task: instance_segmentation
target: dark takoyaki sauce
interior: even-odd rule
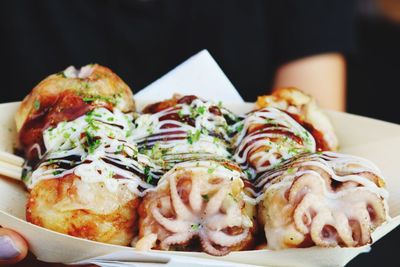
[[[60,122],[73,120],[87,113],[95,107],[93,104],[85,102],[81,97],[70,91],[66,91],[56,95],[42,95],[36,100],[39,104],[36,110],[27,117],[19,133],[19,139],[21,146],[25,148],[25,156],[32,167],[39,158],[38,149],[32,149],[35,144],[39,145],[42,154],[46,151],[43,142],[43,131],[50,127],[54,127]]]

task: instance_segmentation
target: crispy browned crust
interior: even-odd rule
[[[133,196],[126,201],[122,201],[110,212],[100,212],[87,208],[82,208],[86,205],[80,201],[78,190],[76,183],[80,178],[72,174],[61,178],[44,180],[37,184],[30,193],[26,211],[26,220],[37,225],[51,230],[70,235],[100,242],[121,245],[129,245],[136,233],[137,229],[137,208],[140,202],[139,198]],[[97,194],[99,194],[111,196],[105,187],[100,185],[96,185],[89,189]],[[115,198],[109,201],[115,202]],[[95,204],[96,203],[92,203],[88,206]]]
[[[285,111],[291,115],[316,138],[318,150],[323,151],[331,150],[335,152],[338,148],[338,141],[332,125],[328,118],[318,106],[314,98],[313,97],[298,89],[293,87],[276,88],[271,95],[259,96],[256,103],[256,108],[274,107]]]
[[[94,98],[93,103],[108,102],[106,103],[117,107],[124,112],[134,111],[135,107],[132,91],[119,77],[108,68],[95,64],[92,65],[93,71],[87,78],[67,78],[62,72],[51,75],[39,83],[23,100],[16,114],[15,119],[18,132],[28,117],[32,116],[39,108],[43,110],[47,104],[50,106],[55,101],[51,101],[63,92],[70,91],[84,98]]]

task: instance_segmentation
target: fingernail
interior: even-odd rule
[[[0,236],[0,260],[7,260],[12,259],[19,255],[21,253],[20,252],[16,246],[11,238],[7,236]]]

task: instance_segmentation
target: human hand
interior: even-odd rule
[[[28,245],[24,238],[14,231],[4,228],[0,227],[0,266],[16,265],[16,267],[21,266],[40,267],[61,267],[66,265],[61,264],[51,263],[44,263],[39,261],[31,254],[28,255]],[[83,267],[95,267],[95,265],[88,265],[86,266],[80,266]]]
[[[5,228],[0,228],[0,265],[5,265],[14,264],[24,259],[28,252],[28,246],[26,242],[20,235],[13,231]]]

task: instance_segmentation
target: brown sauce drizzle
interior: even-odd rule
[[[60,122],[73,120],[87,113],[95,108],[94,102],[88,103],[83,100],[81,96],[76,95],[76,93],[68,90],[56,95],[41,95],[38,101],[40,101],[40,105],[38,109],[29,115],[25,121],[19,133],[19,139],[21,146],[25,148],[25,157],[31,166],[35,165],[39,158],[38,150],[31,148],[37,143],[40,147],[42,155],[45,151],[43,140],[43,131],[50,127],[55,127]],[[113,107],[109,104],[102,105],[106,108],[110,109]]]

